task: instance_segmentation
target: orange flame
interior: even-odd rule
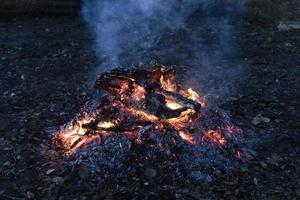
[[[207,104],[207,102],[201,98],[199,94],[191,88],[190,88],[186,91],[182,90],[181,89],[179,93],[189,99],[197,102],[203,107],[205,107]]]
[[[183,131],[180,131],[178,132],[180,137],[184,140],[192,144],[196,144],[196,142],[194,138],[193,137],[193,136],[187,134]]]
[[[137,109],[133,107],[126,106],[122,104],[120,105],[124,111],[137,117],[137,118],[144,119],[142,120],[153,122],[151,123],[158,122],[159,118],[157,116],[150,114],[147,113],[141,110]]]
[[[99,122],[97,125],[98,128],[101,128],[106,129],[115,127],[117,123],[116,121],[101,121],[103,122]]]
[[[173,110],[175,110],[183,108],[183,106],[177,102],[175,100],[166,98],[166,106]]]
[[[178,130],[180,130],[186,128],[187,124],[191,122],[192,122],[192,117],[195,113],[196,112],[192,109],[188,109],[185,111],[181,112],[180,116],[176,118],[166,119],[166,121],[172,125]]]
[[[166,80],[164,76],[161,76],[160,79],[160,81],[162,88],[166,90],[167,91],[171,92],[175,92],[177,89],[176,83],[175,85],[172,81],[173,80],[167,79]]]
[[[222,145],[226,145],[226,141],[218,131],[211,130],[209,131],[204,133],[202,140],[203,142],[205,138],[207,138],[211,141],[215,143],[221,144]]]
[[[133,91],[132,96],[133,100],[138,101],[142,99],[145,99],[146,95],[146,90],[141,86],[137,84],[134,84],[133,87],[134,88]]]
[[[154,128],[163,131],[170,126],[174,128],[182,139],[192,144],[196,144],[195,138],[191,135],[188,134],[188,128],[192,123],[195,118],[196,110],[190,108],[186,109],[184,105],[178,102],[175,97],[164,95],[165,106],[173,110],[185,109],[178,117],[168,118],[167,119],[144,111],[144,104],[137,105],[137,102],[146,98],[147,94],[146,87],[141,86],[136,80],[130,77],[126,77],[126,81],[122,80],[121,82],[115,81],[109,89],[113,95],[108,97],[113,101],[107,106],[117,107],[121,110],[121,114],[125,113],[147,122],[151,122]],[[90,128],[84,128],[87,126],[82,126],[92,122],[99,113],[94,112],[91,116],[85,113],[81,119],[77,119],[75,123],[70,124],[59,132],[58,136],[66,149],[68,149],[72,152],[86,144],[94,141],[101,136],[106,136],[112,133],[108,131],[105,131],[118,125],[122,121],[118,120],[111,120],[101,121],[97,123],[98,130],[94,130],[90,133]],[[191,88],[185,90],[173,83],[174,75],[166,72],[164,67],[162,65],[159,81],[162,89],[166,91],[179,94],[182,96],[198,103],[202,106],[206,106],[206,102],[202,99],[198,93]],[[225,145],[226,141],[218,131],[210,131],[204,133],[202,140],[206,138],[213,142],[221,145]],[[125,131],[121,132],[129,137],[137,137],[136,141],[140,142],[139,134],[142,127],[137,127],[137,129],[130,131]],[[231,133],[231,128],[227,128],[230,135]],[[154,81],[158,81],[156,76]],[[133,82],[127,82],[129,79]]]

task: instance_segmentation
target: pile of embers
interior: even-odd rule
[[[215,167],[220,165],[224,168],[231,165],[231,160],[247,159],[248,156],[244,148],[244,141],[241,130],[233,126],[224,113],[215,110],[206,111],[207,103],[193,88],[185,89],[180,85],[174,83],[176,72],[174,67],[167,67],[160,65],[149,65],[141,67],[135,67],[128,69],[118,68],[106,73],[101,74],[96,80],[95,87],[99,93],[96,105],[77,116],[75,120],[64,126],[55,136],[55,144],[61,146],[68,155],[75,157],[83,152],[87,160],[96,155],[99,162],[103,163],[114,157],[114,163],[121,154],[136,151],[136,146],[143,159],[150,160],[157,159],[163,154],[176,160],[180,157],[180,162],[184,162],[190,168],[197,168],[201,165],[208,162]],[[80,161],[84,157],[80,156]]]

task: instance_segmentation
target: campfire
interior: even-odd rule
[[[99,96],[94,106],[90,109],[77,116],[75,120],[64,126],[61,129],[55,136],[55,144],[59,145],[68,156],[75,155],[81,152],[87,151],[90,147],[105,145],[110,142],[116,141],[118,136],[128,138],[130,145],[126,142],[118,142],[119,148],[131,148],[132,144],[149,146],[149,140],[153,140],[156,135],[167,138],[167,142],[160,139],[150,147],[168,152],[171,147],[184,143],[189,146],[195,146],[198,150],[192,154],[199,156],[207,154],[207,152],[214,149],[218,149],[218,152],[227,152],[225,156],[232,156],[239,160],[247,159],[247,157],[241,145],[243,142],[241,129],[235,127],[218,111],[208,112],[206,108],[208,103],[195,91],[191,88],[185,88],[181,85],[175,83],[176,73],[175,67],[168,67],[160,65],[150,65],[142,67],[135,67],[128,69],[118,68],[106,73],[101,74],[97,79],[95,85],[95,89],[99,92]],[[173,154],[176,154],[176,150],[173,150]]]

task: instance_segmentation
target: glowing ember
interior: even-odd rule
[[[166,99],[166,106],[173,110],[175,110],[183,108],[183,106],[174,100],[170,99]]]
[[[150,114],[147,113],[141,110],[131,107],[123,105],[120,104],[120,108],[124,110],[124,112],[126,112],[134,116],[135,116],[140,119],[145,121],[149,121],[155,123],[153,122],[158,122],[159,118],[157,116]]]
[[[180,130],[185,129],[188,124],[192,122],[192,117],[195,113],[195,111],[191,109],[189,109],[187,110],[182,112],[179,117],[175,118],[168,119],[167,122],[171,124],[178,130],[178,129]]]
[[[237,158],[240,159],[241,159],[241,155],[240,151],[237,150],[235,153]]]
[[[172,79],[167,79],[162,75],[160,78],[160,83],[163,89],[165,89],[167,91],[171,92],[175,92],[177,90],[177,86],[172,82]]]
[[[191,88],[190,87],[187,91],[183,90],[182,89],[179,93],[188,98],[189,99],[190,99],[199,103],[199,105],[200,103],[202,107],[205,107],[206,106],[206,102],[202,99],[198,93]]]
[[[207,138],[213,142],[213,143],[217,143],[223,145],[227,144],[226,143],[226,141],[218,131],[211,130],[209,131],[205,133],[204,132],[203,140]]]
[[[142,87],[136,84],[134,84],[134,86],[132,87],[134,87],[132,96],[133,100],[138,101],[144,99],[145,99],[146,95],[146,90]]]
[[[101,128],[106,129],[111,128],[115,126],[116,126],[116,122],[110,121],[102,121],[104,122],[99,122],[97,126],[99,128]]]
[[[192,144],[196,144],[196,143],[193,137],[187,134],[183,131],[179,131],[179,134],[182,139]]]
[[[102,74],[96,81],[95,88],[100,91],[106,91],[106,95],[102,96],[98,101],[98,105],[91,111],[85,113],[66,126],[56,135],[56,139],[66,151],[73,153],[91,143],[95,143],[100,144],[107,137],[115,133],[134,139],[135,143],[142,144],[144,135],[150,134],[172,134],[173,137],[192,145],[201,145],[205,143],[218,144],[220,148],[227,145],[227,139],[232,137],[235,133],[235,127],[231,125],[220,129],[203,132],[204,128],[197,128],[201,125],[199,120],[201,114],[200,109],[207,104],[197,92],[190,88],[186,90],[174,83],[175,71],[173,68],[169,68],[159,65],[154,65],[146,69],[136,68],[129,70],[122,70],[116,69],[109,73]],[[226,130],[226,135],[220,130]],[[120,144],[121,148],[125,144]]]

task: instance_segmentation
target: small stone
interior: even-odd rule
[[[34,199],[35,198],[35,194],[29,191],[26,192],[26,197],[29,199]]]
[[[267,117],[261,116],[262,115],[258,115],[252,119],[252,124],[257,125],[263,123],[269,123],[270,121],[271,120]]]
[[[255,178],[254,177],[253,182],[256,186],[258,186],[258,182],[257,178]]]
[[[212,182],[213,180],[211,176],[209,175],[206,176],[206,181],[208,182]]]
[[[11,165],[10,161],[6,161],[3,165],[6,167],[9,167]]]
[[[260,164],[263,168],[267,168],[268,166],[265,162],[261,161]]]
[[[289,42],[287,42],[283,44],[287,47],[292,47],[293,45]]]
[[[66,114],[65,112],[60,112],[59,115],[62,116]]]
[[[25,74],[21,75],[20,79],[21,77],[21,80],[25,80],[25,75],[23,75]]]
[[[261,117],[261,121],[267,123],[271,122],[269,121],[271,120],[267,117]]]
[[[52,181],[57,185],[62,185],[64,182],[64,178],[57,176],[53,178]]]

